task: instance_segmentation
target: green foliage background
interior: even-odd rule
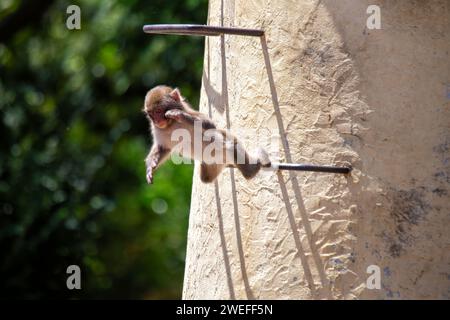
[[[156,175],[154,185],[146,186],[145,179],[144,158],[151,143],[148,133],[148,125],[141,111],[146,90],[157,84],[177,85],[193,105],[197,105],[203,61],[203,37],[152,36],[142,33],[142,25],[153,23],[206,23],[207,0],[116,0],[42,1],[38,7],[31,1],[1,0],[0,6],[0,298],[181,298],[192,173],[192,166],[166,163]],[[66,268],[74,263],[82,269],[82,290],[67,290],[66,285]],[[67,30],[66,25],[66,9],[71,3],[81,7],[81,30]],[[8,24],[19,16],[24,17],[27,6],[32,15],[13,28]]]

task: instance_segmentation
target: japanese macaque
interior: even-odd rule
[[[173,89],[167,86],[157,86],[146,93],[144,108],[143,111],[150,122],[153,139],[153,144],[149,153],[145,160],[147,183],[152,184],[155,170],[174,152],[186,158],[200,161],[200,179],[206,183],[213,182],[220,173],[224,167],[235,167],[239,169],[243,176],[247,179],[254,177],[262,167],[270,167],[270,161],[266,152],[260,148],[256,156],[249,155],[236,137],[224,130],[218,129],[209,117],[192,109],[188,103],[181,95],[179,89]],[[186,138],[183,145],[178,142],[180,137]]]

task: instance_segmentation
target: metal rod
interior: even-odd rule
[[[264,168],[267,170],[284,170],[307,171],[320,172],[335,173],[348,174],[353,169],[350,167],[324,166],[308,164],[303,164],[283,163],[272,163],[271,167]]]
[[[145,33],[154,34],[167,34],[182,35],[205,36],[219,36],[223,34],[237,35],[246,36],[254,36],[259,37],[265,34],[263,30],[232,27],[211,26],[207,25],[179,24],[155,24],[153,25],[144,25],[143,30]]]

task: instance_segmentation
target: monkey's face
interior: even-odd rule
[[[173,89],[169,87],[165,86],[157,86],[149,91],[146,96],[144,106],[144,111],[148,119],[152,121],[155,126],[161,129],[167,128],[172,124],[173,120],[168,118],[165,116],[166,112],[172,109],[183,109],[181,102],[182,98],[178,89]]]
[[[153,110],[146,111],[148,118],[152,121],[155,126],[161,129],[164,129],[171,125],[172,119],[165,118],[165,114],[167,111],[166,109],[158,106],[155,107],[151,109]]]

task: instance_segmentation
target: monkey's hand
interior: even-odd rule
[[[147,168],[146,172],[146,176],[147,182],[148,184],[152,184],[153,180],[153,169],[151,168]]]
[[[147,182],[148,184],[152,184],[153,180],[153,172],[157,166],[157,162],[156,159],[153,158],[152,160],[151,158],[147,166],[146,171],[146,176]]]
[[[185,116],[182,110],[177,109],[174,109],[170,110],[165,113],[165,117],[171,119],[172,119],[178,122],[182,122],[184,120]]]
[[[163,163],[164,163],[170,153],[170,149],[166,148],[162,145],[156,143],[152,147],[148,155],[145,160],[146,168],[146,177],[148,184],[152,184],[153,180],[153,174],[158,167]]]

